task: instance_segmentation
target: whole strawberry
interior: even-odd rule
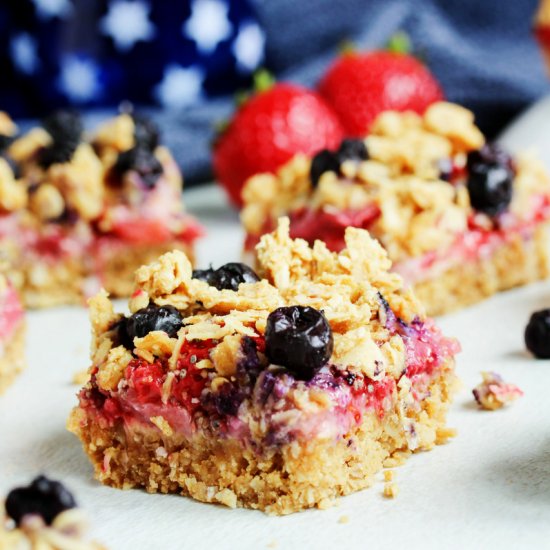
[[[336,115],[318,94],[300,86],[284,83],[277,83],[268,89],[255,94],[239,108],[229,125],[218,138],[214,146],[213,165],[216,178],[225,188],[232,202],[237,206],[242,206],[241,190],[244,183],[250,176],[263,172],[273,172],[296,154],[301,153],[312,155],[324,148],[333,149],[339,145],[343,137],[342,129]]]
[[[412,110],[421,114],[432,103],[443,99],[443,94],[439,84],[426,67],[411,55],[389,51],[373,51],[369,52],[348,52],[338,58],[328,70],[319,84],[319,91],[338,115],[347,135],[359,137],[365,136],[377,115],[386,110],[395,110],[399,111]]]

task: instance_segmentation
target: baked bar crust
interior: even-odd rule
[[[548,224],[536,228],[533,236],[525,238],[520,235],[515,235],[502,245],[489,257],[453,266],[437,277],[413,284],[414,293],[423,303],[428,314],[432,316],[441,315],[479,302],[501,291],[507,290],[545,279],[550,275],[548,245]]]
[[[304,240],[289,238],[289,219],[282,219],[276,232],[264,236],[258,248],[258,274],[247,270],[247,278],[230,287],[218,284],[211,273],[193,272],[186,256],[173,251],[136,271],[136,286],[129,304],[131,316],[117,314],[104,291],[89,301],[92,326],[92,366],[67,427],[80,438],[100,481],[118,488],[144,487],[149,491],[181,493],[203,501],[260,509],[272,514],[285,514],[316,506],[324,507],[334,498],[368,486],[380,467],[416,451],[429,449],[450,435],[444,421],[455,383],[454,356],[459,350],[457,341],[443,336],[396,273],[389,273],[389,260],[380,245],[363,230],[349,228],[346,233],[347,248],[339,254],[330,252],[320,240],[312,248]],[[315,324],[315,349],[327,354],[313,369],[304,339],[291,345],[292,354],[305,353],[297,366],[274,358],[270,325],[284,309],[296,313],[300,307],[324,322],[324,330]]]
[[[96,257],[93,261],[89,258],[65,258],[53,264],[47,262],[27,261],[23,257],[16,270],[9,270],[9,277],[16,282],[26,308],[43,308],[61,305],[82,305],[103,286],[114,297],[126,297],[131,294],[133,287],[133,274],[141,265],[149,263],[160,255],[171,250],[180,250],[190,258],[194,258],[193,246],[176,240],[158,245],[127,245],[107,250]],[[98,265],[102,267],[100,273],[95,274]]]
[[[372,486],[375,474],[386,465],[391,466],[402,463],[411,452],[409,442],[403,428],[399,408],[401,404],[396,400],[391,411],[381,420],[374,414],[369,415],[363,422],[336,442],[330,440],[314,441],[307,445],[286,445],[267,454],[261,454],[243,447],[241,442],[233,439],[213,440],[207,437],[195,438],[192,442],[151,429],[135,429],[129,432],[120,425],[105,428],[91,422],[81,410],[75,410],[67,427],[81,439],[85,450],[94,465],[96,478],[104,484],[123,489],[143,486],[148,492],[177,493],[190,496],[199,501],[262,510],[270,514],[282,515],[317,506],[328,506],[335,498]],[[418,433],[416,452],[432,449],[435,445],[446,442],[449,432],[445,427],[446,415],[457,383],[451,361],[429,387],[429,395],[410,417]]]

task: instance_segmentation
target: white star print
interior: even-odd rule
[[[138,0],[134,1],[120,0],[116,0],[110,4],[108,13],[103,17],[100,23],[101,31],[112,38],[118,50],[125,52],[129,51],[137,41],[147,41],[152,39],[155,34],[155,30],[154,25],[148,20],[150,9],[149,4]]]
[[[155,89],[155,95],[162,105],[169,108],[180,108],[188,106],[196,102],[200,99],[202,92],[202,84],[204,80],[204,73],[197,67],[191,67],[185,68],[179,65],[171,64],[166,67],[164,73],[162,81]]]
[[[91,60],[72,55],[65,57],[61,64],[61,72],[58,84],[60,88],[68,98],[77,103],[84,103],[94,98],[99,93],[100,89],[98,80],[99,70],[95,63]]]
[[[232,46],[232,50],[237,62],[238,69],[246,72],[250,72],[257,68],[263,59],[264,55],[265,36],[259,25],[253,22],[245,22],[239,27],[239,31],[236,39]]]
[[[228,19],[229,6],[218,0],[195,0],[192,4],[192,15],[184,24],[182,30],[183,34],[196,42],[198,48],[202,53],[207,54],[212,53],[220,42],[226,39],[231,35],[232,29],[231,23]]]
[[[64,18],[71,13],[73,6],[69,0],[33,0],[38,16],[44,20],[50,19],[55,17]]]
[[[21,33],[11,39],[10,46],[10,51],[13,62],[17,69],[24,74],[29,75],[33,73],[38,69],[39,61],[37,54],[37,47],[35,39],[27,33]]]

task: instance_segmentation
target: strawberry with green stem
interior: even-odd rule
[[[336,115],[318,94],[303,87],[284,82],[276,83],[263,71],[257,75],[255,93],[244,100],[230,122],[218,137],[214,145],[213,165],[216,178],[225,188],[232,202],[237,206],[242,206],[241,190],[246,180],[251,176],[258,173],[275,171],[299,152],[311,156],[325,148],[332,149],[337,148],[343,137],[343,131]]]
[[[323,77],[318,87],[320,93],[336,112],[348,136],[362,137],[367,134],[374,119],[382,112],[388,110],[404,111],[409,110],[422,114],[430,104],[443,99],[443,93],[439,84],[426,66],[413,56],[409,54],[410,44],[404,33],[398,33],[390,40],[387,50],[378,50],[361,52],[346,50],[329,68]]]

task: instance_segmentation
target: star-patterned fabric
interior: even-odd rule
[[[249,85],[251,75],[264,60],[265,34],[248,0],[96,0],[12,0],[0,5],[0,108],[8,111],[14,116],[40,116],[53,108],[68,105],[82,107],[115,106],[125,100],[147,105],[175,109],[183,109],[217,96],[230,93]]]

